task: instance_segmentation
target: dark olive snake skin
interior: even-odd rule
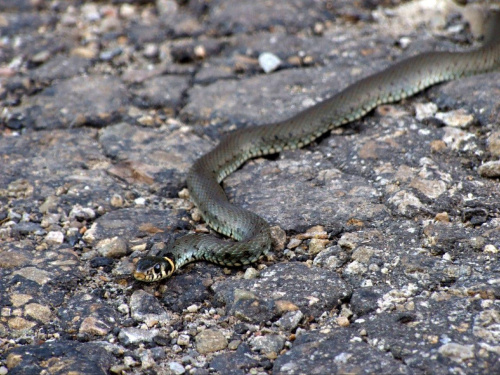
[[[415,94],[437,83],[492,70],[500,66],[500,12],[490,12],[485,44],[477,49],[464,52],[428,52],[404,60],[382,71],[356,82],[330,98],[301,112],[290,118],[281,122],[238,130],[229,134],[214,149],[197,160],[188,172],[187,183],[192,201],[198,206],[204,220],[215,230],[238,241],[229,241],[203,234],[189,234],[177,239],[156,257],[144,257],[138,261],[134,275],[136,279],[143,281],[156,281],[167,277],[185,264],[197,260],[204,260],[227,266],[245,265],[254,262],[271,248],[270,224],[256,214],[231,204],[219,183],[250,158],[305,146],[326,132],[362,117],[380,104],[394,102]]]

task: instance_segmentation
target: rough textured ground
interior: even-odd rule
[[[274,255],[247,269],[226,269],[202,262],[187,267],[167,281],[150,285],[132,279],[133,263],[146,252],[159,250],[170,235],[207,230],[181,192],[188,166],[231,129],[282,119],[311,105],[361,77],[424,50],[471,48],[481,23],[474,7],[464,13],[446,1],[376,1],[162,0],[84,1],[2,0],[0,10],[0,374],[314,374],[489,374],[500,373],[500,191],[498,158],[500,154],[500,73],[491,73],[437,86],[405,102],[379,108],[366,118],[325,137],[308,148],[250,162],[223,182],[232,201],[256,212],[277,227]],[[265,75],[257,57],[267,51],[281,59],[278,69]]]

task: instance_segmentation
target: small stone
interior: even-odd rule
[[[30,303],[25,306],[25,315],[43,323],[48,323],[52,318],[52,314],[50,308],[50,307],[36,303]]]
[[[136,206],[140,207],[144,207],[146,204],[146,199],[142,197],[141,197],[134,199],[134,204],[135,202]]]
[[[277,56],[273,54],[268,52],[265,52],[260,54],[258,59],[259,63],[259,64],[266,74],[274,71],[281,65],[281,61]]]
[[[227,348],[228,342],[226,338],[220,331],[212,329],[208,329],[199,333],[196,337],[196,347],[197,351],[201,354],[205,354],[215,352]]]
[[[124,364],[127,368],[134,367],[139,365],[139,362],[134,359],[133,357],[129,356],[125,356],[123,360]]]
[[[131,315],[133,319],[140,321],[146,322],[147,320],[160,322],[164,322],[170,320],[170,315],[166,312],[164,308],[158,301],[155,297],[149,294],[143,290],[136,290],[132,295],[130,299],[130,305]]]
[[[123,345],[137,344],[143,342],[152,342],[159,333],[159,329],[143,330],[138,328],[132,327],[128,327],[121,329],[118,338]]]
[[[316,22],[313,27],[313,33],[316,35],[323,35],[325,28],[324,24],[320,22]]]
[[[367,267],[363,264],[360,262],[356,260],[355,260],[348,264],[344,271],[346,274],[351,275],[359,275],[363,274],[367,271]]]
[[[292,238],[287,245],[288,250],[289,249],[293,249],[299,246],[302,242],[302,240],[296,238]]]
[[[296,311],[300,308],[298,306],[291,302],[286,300],[277,300],[276,302],[275,300],[275,305],[278,312],[283,313],[292,311]]]
[[[245,270],[245,273],[243,277],[245,279],[254,279],[258,277],[259,273],[257,270],[252,267],[250,267]]]
[[[123,51],[121,47],[117,47],[108,50],[102,51],[99,55],[100,60],[105,61],[109,61],[113,59],[115,57],[121,54]]]
[[[190,336],[188,335],[179,335],[179,337],[177,339],[177,344],[181,346],[188,346],[190,343]]]
[[[402,49],[406,49],[411,43],[411,39],[407,37],[403,37],[398,40],[399,45]]]
[[[86,207],[81,207],[83,206],[76,204],[72,209],[69,214],[69,218],[71,219],[75,219],[80,221],[87,220],[92,220],[94,219],[96,215],[94,210],[90,208]]]
[[[196,313],[199,309],[197,305],[195,304],[188,306],[186,310],[190,313]]]
[[[454,361],[454,362],[461,363],[467,360],[475,358],[474,351],[474,345],[463,345],[455,343],[449,343],[442,346],[438,349],[438,352],[445,357],[447,357]]]
[[[34,322],[32,322],[20,317],[15,317],[13,318],[8,320],[8,325],[10,329],[15,330],[26,330],[31,328],[35,326],[37,324]]]
[[[430,144],[431,151],[436,152],[440,152],[446,149],[447,146],[445,142],[441,140],[432,140]]]
[[[147,43],[149,44],[146,44],[143,51],[143,55],[148,58],[155,58],[158,56],[159,52],[158,46],[157,45],[152,43]]]
[[[151,350],[144,350],[140,355],[141,365],[141,369],[146,370],[144,369],[148,369],[154,366],[155,364],[155,360],[152,354]]]
[[[270,335],[253,337],[249,341],[251,348],[256,351],[259,351],[264,354],[279,353],[283,349],[285,342],[285,338],[280,335],[274,334],[268,334]]]
[[[99,10],[96,4],[88,3],[86,4],[85,4],[81,7],[81,11],[84,18],[88,21],[93,22],[99,20],[101,17]]]
[[[316,238],[314,238],[310,240],[310,241],[308,250],[310,255],[316,255],[326,248],[326,247],[329,242],[329,240]]]
[[[56,196],[51,196],[47,197],[44,202],[39,207],[40,212],[44,214],[48,213],[48,212],[56,209],[59,202],[59,198]]]
[[[415,110],[416,120],[421,121],[427,118],[433,117],[437,111],[438,109],[437,105],[433,103],[429,102],[431,103],[419,103],[415,104]]]
[[[127,243],[122,238],[116,237],[112,237],[114,238],[109,238],[99,241],[96,245],[95,249],[100,255],[104,257],[114,258],[118,258],[128,255],[128,250]]]
[[[450,220],[449,216],[447,212],[442,212],[435,215],[435,221],[444,222],[449,223],[450,221]]]
[[[228,347],[229,350],[236,350],[238,348],[242,341],[240,340],[231,340],[233,341],[229,342]]]
[[[495,131],[497,132],[494,132],[489,136],[487,141],[488,145],[488,151],[494,156],[500,156],[500,131]]]
[[[295,310],[297,311],[292,311],[288,312],[279,319],[276,323],[276,325],[286,331],[293,331],[300,323],[304,315],[300,310]]]
[[[39,52],[32,56],[31,61],[36,64],[41,64],[47,61],[52,55],[50,51],[48,50],[43,50]]]
[[[0,375],[7,375],[8,373],[8,368],[4,366],[0,366]]]
[[[277,226],[272,226],[271,229],[271,234],[273,247],[276,251],[280,251],[284,249],[285,248],[286,238],[286,233],[281,227]]]
[[[339,316],[336,320],[337,324],[342,327],[346,327],[350,325],[349,319],[347,317],[343,316]]]
[[[328,234],[324,229],[324,227],[318,225],[310,228],[304,233],[299,234],[295,237],[300,240],[311,239],[315,238],[318,239],[326,239],[328,238]]]
[[[173,374],[180,375],[184,374],[185,373],[185,369],[183,365],[177,362],[170,362],[169,365],[169,367]]]
[[[25,294],[15,293],[10,296],[10,299],[13,307],[18,307],[23,305],[30,301],[32,298],[32,296],[28,294]]]
[[[483,250],[485,253],[496,254],[500,251],[492,244],[488,244],[484,246],[484,250]]]
[[[91,244],[96,240],[96,236],[97,228],[98,228],[97,223],[93,223],[90,228],[91,229],[86,230],[83,235],[82,238],[86,243]]]
[[[79,333],[84,333],[92,335],[100,336],[104,336],[110,331],[110,327],[104,322],[94,317],[86,317],[82,322],[79,329]]]
[[[471,125],[474,121],[474,116],[468,113],[464,109],[456,110],[444,113],[442,112],[436,113],[435,117],[444,123],[448,126],[462,128],[466,128]]]
[[[128,315],[130,310],[129,311],[129,306],[127,304],[123,303],[124,304],[120,304],[117,308],[118,311],[125,315]]]
[[[205,58],[207,54],[206,49],[203,45],[198,45],[194,47],[194,52],[195,56],[199,59],[203,59]]]
[[[493,161],[487,162],[483,164],[479,167],[479,174],[483,177],[488,177],[493,178],[500,177],[500,160],[496,160],[498,161]]]
[[[52,274],[47,271],[42,270],[35,267],[26,267],[12,273],[15,275],[19,275],[25,278],[35,282],[39,284],[39,285],[43,285],[47,283],[47,282],[51,280],[50,275]]]
[[[123,206],[123,200],[122,196],[118,194],[114,194],[111,198],[110,201],[110,205],[113,207],[118,208]]]
[[[52,232],[48,232],[47,236],[45,237],[45,241],[47,244],[54,245],[62,244],[64,241],[64,235],[62,232],[58,231],[50,231]]]

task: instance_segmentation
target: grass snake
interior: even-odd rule
[[[397,63],[382,71],[360,80],[324,101],[280,122],[237,130],[224,137],[215,148],[198,159],[188,171],[187,184],[191,199],[198,207],[204,220],[216,231],[237,241],[229,241],[205,234],[188,234],[168,243],[165,249],[155,256],[145,256],[138,261],[134,275],[137,280],[152,282],[169,277],[175,270],[192,261],[204,260],[227,266],[238,266],[253,263],[271,248],[270,225],[262,218],[252,212],[231,204],[220,185],[222,180],[251,158],[303,147],[328,131],[360,118],[380,104],[395,102],[415,94],[437,83],[492,70],[500,66],[500,12],[490,12],[484,45],[474,50],[462,52],[429,52],[420,54]]]

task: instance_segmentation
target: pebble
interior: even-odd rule
[[[494,156],[500,156],[500,131],[496,131],[496,132],[491,133],[491,135],[489,136],[487,141],[488,145],[488,151]]]
[[[454,362],[461,363],[467,360],[475,358],[474,351],[474,345],[463,345],[455,343],[449,343],[442,346],[437,351],[442,355],[449,358]]]
[[[498,248],[491,244],[488,244],[484,246],[484,250],[483,250],[485,253],[496,254],[499,252]]]
[[[170,362],[169,364],[169,368],[173,373],[177,375],[181,375],[185,373],[185,369],[183,365],[177,362]]]
[[[119,341],[124,345],[137,344],[143,342],[152,342],[159,333],[159,329],[155,329],[145,330],[133,327],[127,327],[120,330],[118,337]]]
[[[76,219],[81,221],[86,220],[92,220],[94,219],[96,215],[94,210],[88,207],[83,207],[80,205],[75,205],[72,209],[69,214],[69,218],[72,219]]]
[[[228,342],[225,336],[220,331],[212,329],[208,329],[199,333],[196,337],[196,347],[197,351],[201,354],[205,354],[214,352],[225,349],[228,345]]]
[[[431,103],[418,103],[414,105],[416,118],[419,122],[427,118],[433,117],[437,111],[438,109],[437,105],[435,103],[429,102]]]
[[[242,341],[240,340],[233,340],[229,342],[228,347],[229,350],[236,350],[238,348]]]
[[[302,242],[302,240],[296,238],[292,238],[287,245],[288,250],[289,249],[293,249],[299,246]]]
[[[312,240],[311,238],[308,249],[310,255],[316,255],[326,248],[329,242],[329,240],[316,238],[313,238]]]
[[[114,194],[110,199],[110,205],[113,207],[118,208],[123,206],[123,198],[122,196],[118,194]]]
[[[146,370],[144,369],[148,369],[154,366],[155,364],[155,360],[152,354],[151,350],[146,350],[140,354],[141,365],[141,369]]]
[[[122,48],[118,47],[116,48],[104,51],[99,54],[99,58],[103,61],[109,61],[113,59],[115,57],[119,55],[123,52]]]
[[[64,235],[62,232],[58,231],[51,231],[46,235],[45,240],[48,244],[55,245],[62,244],[64,241]]]
[[[37,64],[41,64],[47,61],[52,55],[49,50],[44,50],[37,53],[33,56],[32,55],[31,61]]]
[[[52,318],[52,314],[49,306],[43,305],[36,303],[30,303],[25,306],[25,315],[43,323],[48,323]]]
[[[157,45],[152,43],[147,43],[149,44],[146,44],[143,51],[143,55],[148,58],[154,58],[158,56],[159,52],[158,46]]]
[[[104,322],[94,317],[90,316],[84,319],[81,324],[79,329],[79,333],[84,333],[92,335],[100,336],[104,336],[110,331],[110,327]]]
[[[100,256],[112,258],[120,258],[128,254],[128,247],[126,242],[122,238],[116,237],[112,237],[114,238],[109,238],[101,240],[96,244],[95,249]]]
[[[32,322],[23,318],[19,317],[15,317],[13,318],[8,320],[8,325],[10,329],[15,330],[26,330],[31,328],[35,326],[37,324],[34,322]]]
[[[134,204],[135,202],[136,206],[140,207],[144,207],[146,204],[146,199],[142,197],[141,197],[134,199]]]
[[[179,335],[179,337],[177,339],[177,344],[181,346],[188,346],[190,343],[190,336],[188,335]]]
[[[129,308],[129,306],[127,304],[123,303],[124,304],[120,304],[117,308],[118,311],[125,315],[128,315],[130,311]]]
[[[297,311],[290,311],[284,314],[276,323],[276,325],[286,331],[293,331],[300,323],[304,315],[300,310],[295,310]]]
[[[435,221],[443,222],[448,223],[450,222],[450,220],[449,216],[447,212],[440,212],[442,213],[437,213],[435,216]]]
[[[52,274],[47,271],[34,267],[26,267],[14,272],[13,275],[19,275],[25,278],[35,282],[39,284],[39,285],[43,285],[50,281],[51,280],[50,275]]]
[[[337,324],[341,327],[346,327],[350,325],[349,319],[347,317],[341,316],[336,319]]]
[[[262,354],[279,353],[283,348],[285,344],[285,338],[280,335],[276,334],[269,334],[269,335],[253,337],[249,340],[249,344],[252,349],[256,351],[260,351]]]
[[[186,310],[190,313],[196,313],[199,309],[197,305],[195,304],[188,306]]]
[[[442,112],[436,113],[435,117],[444,123],[448,126],[460,128],[466,128],[471,125],[474,121],[474,116],[468,113],[464,109],[461,109],[448,112]]]
[[[264,52],[259,55],[258,59],[260,67],[264,70],[265,73],[269,73],[274,71],[280,66],[282,62],[277,56],[273,54],[268,52]]]
[[[259,273],[257,270],[252,267],[250,267],[246,269],[243,277],[245,279],[254,279],[258,277]]]
[[[479,174],[483,177],[488,177],[493,178],[500,177],[500,160],[495,160],[497,161],[490,161],[483,164],[479,167]]]
[[[130,305],[131,317],[136,320],[145,322],[149,320],[149,321],[153,321],[160,322],[168,321],[170,317],[168,313],[164,309],[164,308],[160,303],[153,295],[149,294],[143,290],[136,290],[132,295],[130,299]]]
[[[59,198],[56,196],[52,195],[48,197],[47,197],[44,202],[39,207],[40,212],[44,214],[46,214],[50,211],[55,210],[57,207],[59,202]]]
[[[315,238],[316,239],[327,239],[329,234],[325,231],[323,226],[315,226],[310,228],[304,233],[299,234],[295,237],[300,240],[311,239]]]

